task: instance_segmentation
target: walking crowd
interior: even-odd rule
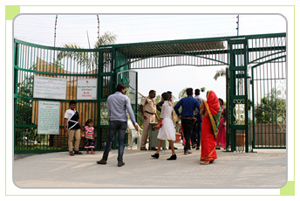
[[[144,151],[147,150],[146,146],[150,124],[154,123],[158,120],[157,128],[159,129],[157,137],[158,141],[158,147],[149,147],[149,149],[157,151],[151,157],[158,159],[163,140],[168,140],[172,155],[166,160],[176,160],[177,158],[175,151],[174,142],[176,138],[176,131],[175,126],[180,120],[181,124],[181,130],[184,147],[184,155],[191,154],[191,147],[201,151],[200,164],[204,165],[212,163],[217,159],[216,149],[226,148],[226,130],[225,111],[226,107],[223,104],[223,100],[218,98],[214,91],[208,91],[206,95],[206,100],[200,99],[200,89],[195,89],[195,97],[193,97],[193,88],[186,88],[187,97],[180,99],[175,106],[172,97],[172,91],[164,92],[161,96],[161,102],[155,104],[156,90],[150,90],[148,97],[144,98],[139,108],[143,117],[143,130],[140,150]],[[109,96],[107,100],[107,108],[109,119],[109,131],[107,135],[106,144],[101,160],[97,161],[97,164],[106,165],[113,140],[115,134],[118,133],[118,167],[125,165],[123,160],[125,135],[127,127],[127,111],[132,124],[137,132],[139,127],[136,121],[129,99],[125,94],[126,86],[123,84],[118,84],[115,93]],[[67,110],[64,117],[64,130],[68,133],[69,139],[68,143],[70,156],[83,153],[79,151],[79,147],[81,136],[81,130],[86,133],[81,137],[85,137],[85,148],[88,154],[91,148],[91,154],[94,154],[95,137],[92,119],[87,120],[84,129],[81,125],[78,112],[75,109],[76,105],[76,101],[70,101],[70,109]],[[73,151],[73,139],[75,135],[75,139],[74,153]],[[160,117],[157,114],[157,110],[161,112]]]

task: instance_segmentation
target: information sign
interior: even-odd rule
[[[67,79],[61,78],[56,78],[40,76],[34,76],[34,86],[33,97],[36,98],[56,99],[60,99],[64,100],[66,99],[66,95]]]
[[[38,104],[38,134],[59,134],[59,120],[60,108],[60,104],[59,102],[45,101],[39,101]]]

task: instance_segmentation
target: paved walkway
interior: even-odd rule
[[[169,161],[165,160],[171,155],[171,150],[161,151],[159,159],[154,159],[149,156],[155,152],[153,151],[125,150],[124,158],[125,166],[121,167],[117,167],[117,150],[112,150],[109,155],[108,165],[99,165],[95,162],[102,157],[103,152],[99,151],[94,155],[88,154],[69,156],[67,152],[33,155],[23,158],[14,161],[14,166],[13,176],[15,184],[19,187],[101,187],[119,187],[124,188],[141,187],[148,188],[150,187],[191,188],[260,188],[264,187],[271,188],[280,188],[285,185],[287,177],[287,169],[286,150],[257,150],[257,153],[239,153],[225,152],[221,150],[217,150],[218,159],[213,164],[207,165],[199,165],[200,151],[193,150],[193,153],[189,155],[184,155],[182,148],[179,144],[175,144],[178,148],[176,161]]]

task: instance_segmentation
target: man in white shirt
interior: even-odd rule
[[[75,110],[76,106],[76,102],[73,100],[72,99],[69,103],[70,108],[65,112],[64,119],[64,130],[68,135],[68,144],[69,152],[70,156],[74,156],[74,154],[82,154],[83,153],[79,151],[79,146],[81,139],[81,134],[80,129],[84,130],[83,129],[80,123],[80,120],[78,112]],[[75,153],[73,151],[73,139],[75,135],[75,144],[74,148]]]

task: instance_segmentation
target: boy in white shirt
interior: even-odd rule
[[[82,154],[83,153],[79,151],[79,146],[81,139],[81,133],[80,129],[84,130],[83,129],[80,123],[79,113],[75,110],[76,106],[76,102],[73,100],[72,99],[69,103],[70,107],[65,113],[64,118],[64,129],[65,133],[68,133],[68,144],[69,152],[70,156],[74,156],[74,154]],[[75,147],[74,149],[75,153],[73,151],[73,139],[75,135]]]

